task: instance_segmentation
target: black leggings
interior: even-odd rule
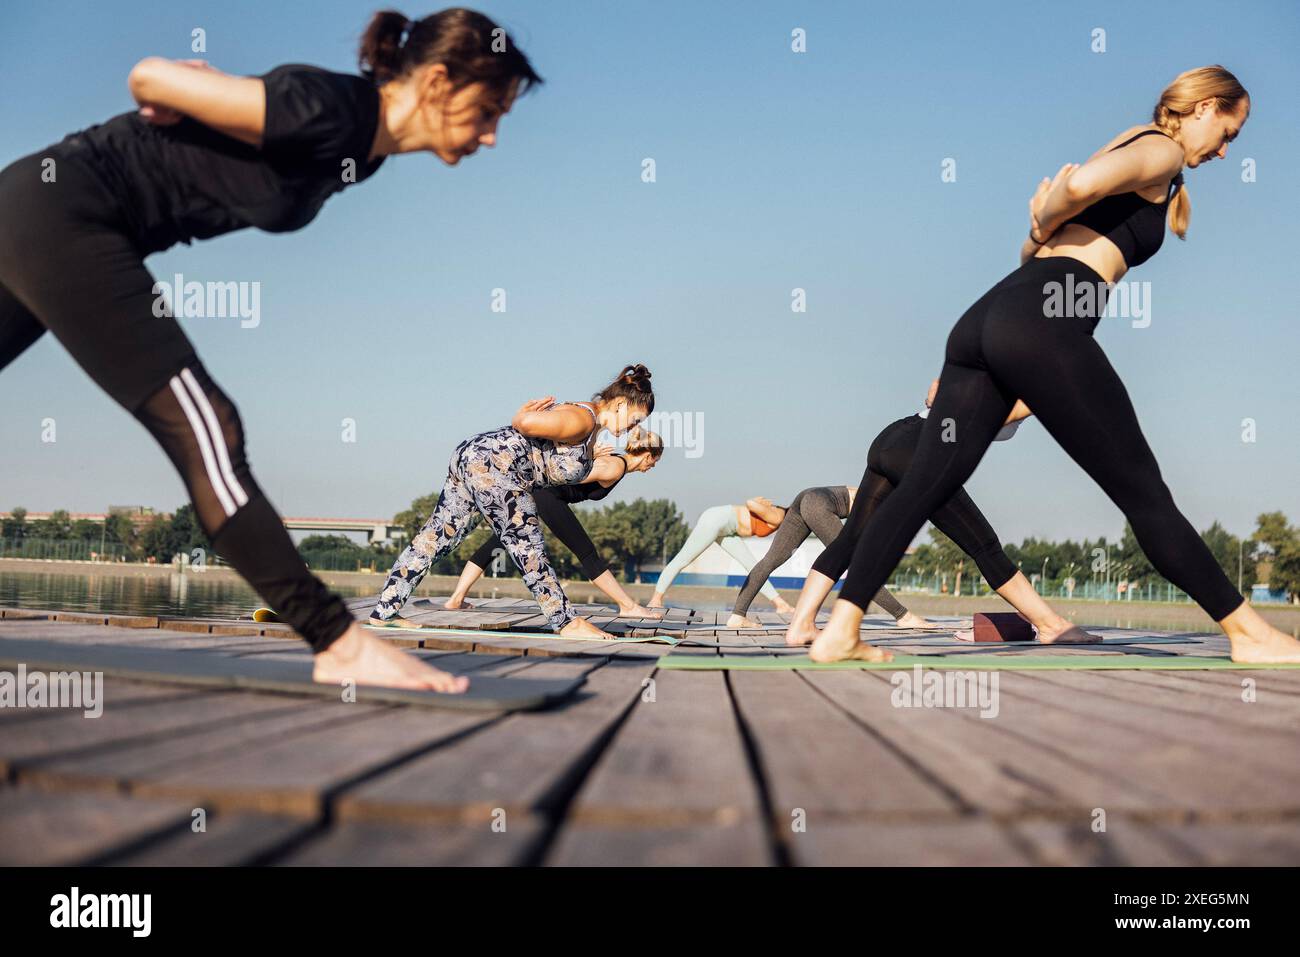
[[[609,565],[602,557],[569,505],[558,498],[544,486],[532,490],[538,516],[541,520],[579,560],[584,573],[590,581],[609,571]],[[473,555],[470,561],[480,568],[486,569],[492,561],[495,552],[503,547],[496,535],[492,535]]]
[[[199,522],[217,554],[225,559],[318,651],[328,647],[353,622],[345,604],[308,571],[280,519],[255,482],[245,457],[243,432],[237,410],[205,370],[175,319],[154,315],[154,285],[117,200],[91,170],[55,147],[17,161],[0,172],[0,371],[49,330],[93,380],[130,413],[156,438],[179,472],[193,502]],[[44,158],[54,158],[55,182],[42,181]]]
[[[926,420],[915,414],[889,424],[873,441],[868,453],[867,466],[855,497],[854,504],[843,531],[819,557],[812,568],[835,580],[850,566],[855,550],[870,518],[901,482],[910,468]],[[974,560],[984,578],[993,589],[1000,588],[1016,574],[1017,568],[1006,554],[991,526],[963,488],[958,490],[955,495],[931,514],[928,519]],[[881,603],[879,593],[873,599]]]
[[[857,544],[841,597],[865,609],[872,595],[886,581],[924,521],[949,500],[972,474],[1018,398],[1024,400],[1052,437],[1100,486],[1128,518],[1140,546],[1158,572],[1187,593],[1217,622],[1244,602],[1197,533],[1176,506],[1143,435],[1126,390],[1092,334],[1100,315],[1100,306],[1089,315],[1059,316],[1050,311],[1060,290],[1104,282],[1088,265],[1067,256],[1029,259],[980,298],[957,322],[948,340],[937,396],[922,431],[913,462],[895,491],[874,512]]]
[[[761,587],[781,565],[785,563],[812,533],[825,544],[833,542],[841,535],[843,529],[842,518],[851,511],[848,506],[848,490],[845,486],[809,488],[801,491],[790,504],[766,552],[750,572],[742,586],[732,612],[736,615],[745,616]],[[872,599],[896,620],[905,616],[908,611],[883,587]],[[842,568],[834,577],[839,578]]]

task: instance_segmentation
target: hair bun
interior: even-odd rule
[[[625,366],[621,378],[629,384],[634,386],[643,391],[650,391],[650,385],[651,373],[645,365],[641,364]]]

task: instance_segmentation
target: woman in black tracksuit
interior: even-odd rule
[[[128,86],[141,108],[69,136],[59,143],[16,161],[0,172],[0,370],[49,330],[96,383],[153,434],[182,476],[203,529],[221,554],[316,651],[315,679],[459,691],[467,684],[405,655],[357,627],[341,600],[306,570],[279,517],[256,483],[245,458],[243,432],[236,408],[205,369],[188,338],[157,296],[144,257],[175,245],[251,227],[271,232],[296,231],[313,220],[328,197],[373,175],[392,153],[427,151],[453,166],[480,147],[494,145],[497,123],[516,97],[540,81],[524,54],[486,17],[468,10],[447,10],[414,22],[392,11],[376,14],[360,42],[361,75],[336,73],[309,66],[281,66],[260,77],[230,77],[195,61],[142,60],[132,71]]]

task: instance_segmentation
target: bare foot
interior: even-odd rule
[[[436,691],[446,693],[463,693],[469,686],[469,679],[434,668],[354,624],[326,650],[314,656],[313,680],[320,683],[337,684],[347,681],[362,685]]]
[[[779,598],[774,603],[774,607],[777,613],[784,615],[792,615],[795,611],[794,607],[783,599]]]
[[[731,613],[726,624],[726,629],[751,628],[759,628],[763,626],[759,623],[752,620],[747,617]]]
[[[1035,626],[1035,630],[1038,642],[1044,644],[1080,644],[1099,643],[1103,641],[1102,636],[1089,633],[1067,621],[1062,621],[1048,628],[1039,628]]]
[[[635,604],[624,608],[620,607],[619,614],[620,617],[632,617],[651,618],[658,619],[662,618],[666,610],[661,608],[653,608]]]
[[[945,629],[949,626],[934,622],[908,611],[902,618],[896,620],[896,625],[902,628],[928,630],[936,630]]]
[[[860,641],[859,632],[861,611],[851,612],[844,609],[850,604],[840,599],[835,605],[830,620],[812,644],[809,655],[812,660],[818,662],[831,662],[850,659],[877,662],[887,662],[894,659],[890,651]]]
[[[388,626],[415,629],[423,627],[416,623],[397,615],[389,619],[382,619],[373,615],[367,620],[367,624],[375,626]]]
[[[458,599],[453,596],[446,601],[442,607],[447,610],[465,610],[474,607],[464,599]]]
[[[587,638],[611,640],[617,637],[598,628],[587,619],[579,617],[571,620],[558,632],[562,637],[573,638]]]
[[[1259,664],[1281,664],[1300,663],[1300,642],[1271,626],[1265,626],[1267,630],[1257,634],[1236,636],[1230,635],[1232,660],[1236,662]]]
[[[647,606],[652,609],[659,608],[665,608],[663,593],[655,592]]]
[[[805,646],[813,643],[819,634],[814,622],[795,620],[790,623],[785,634],[786,644],[790,646]]]

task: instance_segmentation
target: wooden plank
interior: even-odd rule
[[[573,802],[568,820],[572,823],[633,827],[666,826],[729,826],[761,817],[759,799],[722,672],[657,671],[653,676],[653,701],[638,699],[633,711],[601,757]]]
[[[1108,815],[1104,831],[1095,831],[1088,821],[1065,822],[1048,820],[1021,821],[1012,826],[1016,834],[1026,841],[1035,864],[1050,866],[1108,866],[1112,867],[1197,866],[1242,866],[1295,865],[1300,859],[1294,824],[1277,824],[1199,822],[1183,825],[1158,824],[1119,815]]]
[[[1249,702],[1243,700],[1243,690],[1240,685],[1214,686],[1196,685],[1168,680],[1173,672],[1045,672],[1035,675],[1046,684],[1058,686],[1073,694],[1085,695],[1096,701],[1113,700],[1155,709],[1163,714],[1184,715],[1198,722],[1207,718],[1242,728],[1257,728],[1262,732],[1261,745],[1271,738],[1276,743],[1285,745],[1287,741],[1276,738],[1279,733],[1290,733],[1292,745],[1300,755],[1300,701],[1286,696],[1265,694]]]
[[[297,848],[274,863],[290,866],[507,866],[525,863],[534,852],[543,832],[542,823],[527,816],[508,816],[504,832],[493,831],[488,823],[446,823],[411,826],[378,822],[344,822]]]
[[[872,734],[831,703],[793,672],[735,672],[728,676],[740,716],[752,737],[769,793],[774,826],[784,833],[791,833],[792,814],[810,828],[841,817],[904,811],[917,814],[958,811],[960,806],[949,793],[918,772],[907,756]],[[887,697],[888,686],[879,692]]]
[[[1293,807],[1300,810],[1300,767],[1294,759],[1300,752],[1300,728],[1247,728],[1222,722],[1201,713],[1175,713],[1113,697],[1100,699],[1087,692],[1096,682],[1088,673],[1058,673],[1050,684],[1037,674],[1016,675],[1021,679],[1003,690],[1034,704],[1046,720],[1035,721],[1022,732],[1033,736],[1054,727],[1062,737],[1073,727],[1076,739],[1058,738],[1058,747],[1065,741],[1073,753],[1093,753],[1098,761],[1123,762],[1127,754],[1142,761],[1141,769],[1148,774],[1163,766],[1167,773],[1166,781],[1178,793],[1192,788],[1206,794],[1205,765],[1212,761],[1216,770],[1214,777],[1233,797],[1224,807]],[[1086,736],[1077,735],[1081,725],[1090,729]],[[1252,780],[1251,788],[1241,788],[1241,780]]]
[[[792,863],[803,866],[967,867],[974,866],[1021,866],[1036,863],[1016,837],[1003,826],[987,818],[948,818],[928,821],[818,821],[810,818],[806,832],[792,833],[788,841]]]
[[[173,705],[179,716],[158,719],[173,722],[166,734],[142,734],[139,740],[127,740],[118,746],[81,749],[26,758],[19,767],[19,780],[48,787],[95,787],[116,790],[129,788],[134,781],[161,775],[194,762],[218,760],[269,744],[296,742],[345,722],[358,721],[388,713],[390,707],[293,699],[242,692],[229,696],[206,692],[200,697],[205,709],[226,708],[225,717],[179,732],[189,701]],[[272,713],[250,713],[250,709],[272,702],[282,708]]]
[[[668,826],[642,825],[633,829],[585,824],[566,826],[544,860],[545,864],[555,866],[767,866],[775,863],[761,821],[748,817],[723,825]]]
[[[205,831],[193,831],[193,809],[190,809],[188,825],[177,831],[169,832],[146,844],[109,856],[103,863],[114,866],[182,867],[193,866],[240,866],[257,863],[265,856],[312,833],[318,825],[297,818],[243,813],[206,815]]]
[[[85,718],[80,710],[50,709],[57,715],[49,720],[17,724],[0,721],[0,769],[27,778],[26,770],[37,766],[78,765],[79,757],[88,753],[111,759],[108,752],[123,747],[148,747],[151,742],[180,739],[193,734],[202,734],[222,722],[263,719],[293,711],[294,701],[281,697],[248,695],[235,692],[172,692],[153,700],[136,700],[128,707],[119,707],[112,694],[118,685],[106,683],[102,715],[95,719]]]
[[[335,808],[339,820],[383,820],[422,823],[489,820],[497,807],[512,815],[547,811],[571,788],[590,761],[603,738],[642,691],[642,681],[651,674],[651,666],[614,662],[590,672],[578,699],[566,708],[510,717],[452,745],[418,757],[399,768],[348,791],[340,797]],[[554,669],[558,664],[540,663],[533,667]]]
[[[138,682],[112,676],[105,676],[103,687],[104,700],[111,703],[116,710],[139,702],[161,700],[181,700],[193,696],[196,692],[171,686],[163,686]],[[0,708],[0,731],[28,722],[44,720],[54,720],[66,717],[70,711],[56,708],[21,709],[13,708]],[[3,743],[0,741],[0,754],[3,754]]]
[[[918,772],[949,793],[965,811],[1022,815],[1031,812],[1078,812],[1098,806],[1113,808],[1145,808],[1164,794],[1122,770],[1076,760],[1069,750],[1069,736],[1059,744],[1026,739],[1019,730],[1037,714],[1021,708],[990,721],[957,709],[897,707],[890,701],[893,688],[886,677],[872,672],[801,672],[800,676],[913,763]],[[1076,737],[1094,732],[1078,725],[1071,732]]]
[[[72,793],[53,794],[32,788],[0,787],[0,866],[41,866],[82,864],[119,847],[138,841],[150,835],[187,825],[192,809],[176,801],[142,801],[102,794]]]
[[[132,778],[132,792],[145,796],[173,796],[208,802],[219,810],[243,810],[314,817],[322,815],[327,793],[400,763],[466,732],[485,727],[496,719],[496,715],[430,711],[396,707],[383,714],[355,715],[351,720],[296,735],[288,740],[262,738],[239,749],[193,759]]]

